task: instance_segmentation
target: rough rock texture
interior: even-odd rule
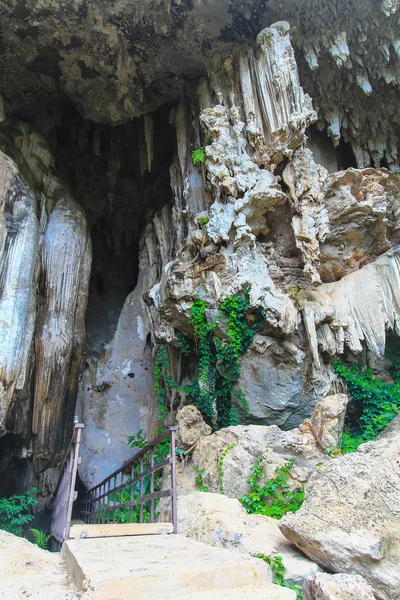
[[[323,573],[318,573],[305,580],[303,587],[303,600],[338,600],[342,599],[355,600],[374,600],[375,597],[372,589],[361,576],[357,575],[342,574],[331,575]]]
[[[398,245],[370,264],[336,282],[321,285],[316,291],[300,291],[299,301],[315,365],[319,367],[321,363],[319,354],[319,350],[330,355],[342,354],[346,345],[353,353],[361,353],[363,341],[376,357],[382,356],[385,350],[386,332],[388,328],[398,334],[400,332],[399,321],[400,314],[398,301],[399,291],[399,255],[400,247]]]
[[[248,515],[240,503],[236,500],[221,494],[205,493],[198,492],[178,497],[178,533],[205,543],[253,555],[260,553],[270,556],[278,555],[282,556],[285,569],[285,578],[292,584],[302,584],[305,579],[319,570],[319,566],[305,557],[294,545],[289,543],[280,532],[277,520],[261,515]]]
[[[282,341],[270,336],[256,334],[249,349],[243,357],[241,362],[242,368],[238,388],[245,394],[249,407],[248,411],[244,411],[238,406],[243,422],[273,423],[285,429],[296,426],[300,422],[309,417],[313,408],[320,398],[328,393],[330,388],[330,380],[326,373],[314,378],[311,390],[310,383],[311,358],[300,346],[299,339],[286,339]]]
[[[351,144],[359,167],[368,166],[372,157],[376,167],[384,157],[390,166],[398,163],[397,145],[399,122],[396,110],[398,100],[399,26],[397,18],[397,0],[338,0],[334,3],[282,0],[260,3],[253,0],[214,3],[209,0],[180,3],[168,0],[128,4],[122,0],[111,3],[89,3],[85,0],[77,0],[73,5],[53,2],[44,8],[31,0],[22,5],[16,0],[11,0],[1,8],[1,32],[2,44],[1,89],[13,110],[27,111],[49,100],[68,100],[76,104],[87,117],[109,123],[123,123],[140,113],[153,110],[163,102],[178,99],[185,78],[197,77],[216,46],[230,52],[231,43],[254,39],[262,29],[277,21],[287,20],[292,27],[292,39],[300,69],[302,84],[313,99],[318,118],[318,129],[326,131],[336,146],[342,138]]]
[[[318,403],[314,409],[311,420],[311,424],[318,439],[323,447],[328,450],[334,450],[339,446],[342,436],[344,421],[349,397],[345,394],[338,394],[326,397]]]
[[[328,462],[311,476],[305,488],[305,500],[299,512],[284,516],[280,523],[280,528],[284,535],[310,557],[323,567],[337,573],[352,573],[362,575],[374,591],[377,599],[394,600],[400,595],[400,576],[398,568],[400,557],[400,508],[399,499],[400,477],[399,460],[400,440],[398,436],[361,445],[356,452]]]
[[[262,455],[264,471],[263,478],[267,480],[274,477],[275,469],[294,458],[296,462],[291,472],[291,478],[293,485],[304,483],[315,469],[317,463],[324,461],[325,456],[315,440],[307,424],[299,428],[287,431],[282,431],[276,426],[265,427],[252,425],[227,427],[209,436],[201,438],[195,450],[193,457],[193,462],[206,472],[202,477],[204,485],[208,487],[210,492],[220,491],[219,472],[218,467],[219,459],[225,449],[233,443],[233,446],[226,455],[223,461],[223,468],[222,485],[224,493],[230,498],[239,498],[250,491],[247,481],[260,454]]]
[[[0,285],[3,292],[0,299],[0,334],[2,341],[0,348],[0,435],[4,435],[9,427],[7,421],[14,393],[22,394],[27,385],[30,372],[28,359],[33,338],[34,322],[36,265],[39,233],[36,204],[31,192],[11,159],[0,152]],[[19,430],[24,432],[27,427],[27,407],[20,415]]]
[[[178,427],[177,444],[179,448],[189,448],[199,441],[201,436],[208,435],[212,433],[212,428],[208,425],[204,421],[199,410],[194,406],[190,405],[182,408],[176,415],[176,423]]]
[[[330,359],[348,349],[360,356],[383,354],[387,328],[398,332],[399,177],[392,171],[398,169],[399,124],[399,5],[397,0],[306,1],[276,0],[185,1],[169,0],[46,2],[10,0],[0,7],[0,149],[13,160],[28,187],[24,187],[13,168],[1,178],[5,195],[0,204],[0,332],[5,340],[0,353],[0,435],[1,470],[11,473],[9,490],[26,487],[42,476],[41,495],[49,499],[70,431],[80,377],[79,414],[86,422],[81,476],[89,484],[132,454],[125,438],[142,428],[148,437],[156,430],[152,374],[155,345],[164,343],[169,361],[168,373],[180,386],[196,378],[196,364],[179,352],[179,332],[194,337],[189,320],[194,297],[200,297],[214,317],[224,298],[250,288],[250,311],[264,320],[242,362],[242,376],[235,386],[248,397],[249,413],[239,412],[243,423],[276,424],[288,430],[311,416],[313,407],[336,387]],[[175,387],[165,391],[168,424],[189,398]],[[196,148],[204,159],[194,166],[191,154]],[[91,231],[94,260],[89,284]]]
[[[53,172],[54,158],[46,141],[20,121],[11,121],[1,134],[1,145],[18,164],[20,175],[10,159],[3,160],[0,257],[1,289],[1,323],[4,328],[2,347],[6,354],[1,360],[4,371],[1,395],[1,434],[8,432],[19,435],[31,448],[23,450],[23,454],[33,454],[35,475],[39,478],[39,492],[44,499],[51,495],[57,482],[57,471],[45,474],[46,468],[55,466],[62,458],[70,438],[79,376],[85,340],[85,318],[91,262],[91,244],[85,215],[67,187]],[[13,458],[5,451],[2,457],[3,465]]]
[[[59,554],[42,550],[27,540],[13,535],[4,531],[0,530],[0,598],[16,600],[23,600],[27,598],[48,600],[77,600],[78,596],[67,584],[67,571]]]
[[[153,359],[149,339],[151,335],[151,322],[149,310],[143,299],[143,295],[153,284],[157,275],[159,253],[163,243],[162,235],[169,226],[165,222],[158,232],[158,238],[154,228],[150,224],[141,239],[140,250],[140,271],[137,285],[132,293],[127,297],[119,319],[115,334],[104,355],[98,360],[90,361],[86,370],[79,390],[77,411],[84,423],[82,451],[83,460],[79,470],[82,481],[89,487],[96,484],[132,456],[134,452],[127,443],[127,438],[141,430],[151,435],[157,418],[153,387]],[[164,210],[163,217],[168,218]]]

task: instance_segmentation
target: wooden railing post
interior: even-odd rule
[[[172,491],[171,500],[173,531],[176,535],[177,532],[177,489],[176,468],[175,435],[178,427],[170,427],[171,437],[171,489]]]
[[[53,509],[51,525],[51,532],[55,539],[61,543],[69,537],[72,514],[73,504],[77,496],[75,489],[77,471],[80,460],[79,454],[80,450],[81,435],[84,425],[81,423],[75,423],[72,438],[60,470],[60,477],[53,503]]]

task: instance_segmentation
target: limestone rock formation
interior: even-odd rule
[[[400,594],[400,583],[398,565],[400,558],[400,542],[399,497],[400,477],[399,460],[400,438],[397,436],[363,444],[355,452],[330,461],[313,473],[305,487],[305,501],[299,511],[283,517],[280,523],[280,528],[284,535],[321,566],[335,573],[349,573],[361,575],[373,589],[377,599],[395,600]]]
[[[1,362],[3,371],[1,397],[0,432],[16,434],[31,445],[30,452],[34,454],[35,475],[44,478],[39,483],[39,490],[44,499],[51,495],[57,482],[57,470],[53,474],[53,482],[45,471],[62,458],[70,438],[75,406],[76,394],[85,341],[85,319],[91,263],[91,243],[85,215],[67,187],[53,172],[54,158],[46,141],[21,122],[13,121],[2,130],[1,145],[18,164],[19,173],[10,158],[2,157],[2,177],[0,270],[2,274],[1,315],[0,322],[4,329]],[[2,457],[3,465],[13,458],[6,451]]]
[[[311,420],[311,424],[317,437],[323,448],[329,451],[336,449],[339,445],[342,437],[344,422],[348,401],[348,396],[345,394],[338,394],[326,397],[318,403],[314,409]]]
[[[314,291],[300,291],[299,301],[315,364],[318,368],[321,364],[319,351],[334,355],[343,353],[346,346],[355,353],[361,353],[363,341],[376,357],[383,356],[385,349],[386,331],[389,327],[396,333],[400,332],[399,325],[398,285],[399,277],[399,246],[396,246],[368,265],[344,277],[337,282],[323,284]]]
[[[5,435],[9,426],[7,422],[12,403],[13,393],[22,393],[27,386],[30,372],[28,359],[33,340],[34,324],[36,265],[39,239],[39,228],[36,204],[31,192],[11,159],[0,153],[0,183],[1,187],[0,222],[0,256],[2,293],[0,301],[0,331],[2,342],[0,346],[1,383],[0,394],[0,435]],[[28,407],[23,407],[19,419],[19,431],[26,432]]]
[[[221,494],[196,492],[178,497],[178,532],[193,539],[218,547],[222,547],[254,556],[259,553],[269,556],[278,555],[282,556],[285,569],[285,578],[291,584],[301,585],[305,579],[319,570],[318,565],[307,558],[283,537],[280,531],[276,520],[262,515],[248,515],[238,501]]]
[[[264,468],[263,480],[268,480],[274,477],[276,468],[281,466],[294,458],[295,464],[291,472],[292,485],[303,484],[316,468],[317,463],[325,460],[325,456],[307,425],[288,431],[282,431],[276,426],[262,426],[251,425],[227,427],[209,436],[201,438],[194,452],[193,461],[200,469],[204,469],[203,484],[208,487],[210,492],[219,492],[222,485],[224,493],[230,498],[240,498],[251,490],[247,481],[252,472],[252,468],[261,454]],[[223,460],[223,470],[222,481],[219,481],[220,475],[218,465],[221,455],[227,447],[231,447]]]
[[[191,313],[195,298],[204,301],[210,323],[217,315],[223,300],[249,290],[248,322],[258,325],[225,408],[232,423],[237,410],[241,422],[290,429],[309,419],[316,404],[337,389],[331,359],[348,351],[359,356],[383,356],[387,329],[399,334],[399,158],[400,121],[398,117],[400,40],[398,0],[338,0],[334,2],[227,0],[107,2],[80,0],[70,3],[9,0],[0,7],[0,304],[0,465],[7,494],[38,482],[43,506],[53,493],[75,412],[85,423],[80,476],[86,486],[98,481],[132,455],[126,438],[141,431],[150,438],[160,425],[172,424],[179,409],[196,400],[187,385],[199,376],[199,362],[181,352],[183,334],[194,348]],[[270,429],[251,440],[244,429],[242,445],[231,431],[211,437],[209,460],[210,489],[216,489],[216,462],[224,444],[238,443],[227,456],[227,473],[245,465],[242,485],[223,482],[229,494],[243,493],[251,464],[267,447],[266,473],[296,455],[295,479],[305,481],[321,453],[309,431],[280,432]],[[163,423],[158,423],[152,370],[159,345],[167,357],[161,388]],[[228,337],[226,323],[214,329],[224,343]]]
[[[208,435],[212,433],[212,428],[208,425],[204,421],[199,410],[194,406],[190,405],[182,408],[176,415],[176,423],[178,427],[177,444],[180,448],[189,448],[199,442],[201,436]]]
[[[324,573],[318,573],[308,578],[304,583],[303,588],[303,600],[336,600],[340,598],[351,600],[374,600],[375,597],[372,589],[361,576],[357,575],[341,574],[331,575]]]

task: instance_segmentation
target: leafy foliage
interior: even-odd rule
[[[200,164],[204,164],[205,160],[205,147],[199,147],[192,151],[192,160],[194,165]]]
[[[48,545],[48,543],[51,537],[53,537],[51,533],[47,535],[43,532],[37,529],[31,527],[30,531],[32,532],[34,539],[34,543],[40,548],[46,550]]]
[[[38,492],[37,488],[32,488],[22,495],[14,495],[8,498],[0,498],[0,528],[8,532],[19,536],[23,530],[23,526],[30,522],[35,517],[30,512],[31,507],[37,503],[35,496]]]
[[[304,492],[303,488],[291,489],[288,479],[292,468],[294,464],[294,459],[280,467],[275,468],[276,477],[272,478],[262,485],[261,482],[263,471],[262,457],[261,455],[252,469],[253,473],[247,480],[251,488],[251,492],[243,496],[240,501],[249,514],[261,514],[269,516],[278,520],[288,512],[296,512],[302,505],[304,498]]]
[[[344,437],[343,452],[352,451],[361,443],[375,439],[379,434],[390,422],[393,418],[400,414],[400,383],[386,383],[373,376],[372,369],[366,369],[358,362],[345,363],[337,359],[333,364],[336,373],[345,381],[352,400],[361,403],[362,413],[358,422],[350,424],[350,432],[349,437]],[[395,370],[400,369],[395,362]]]
[[[273,579],[273,583],[280,586],[284,587],[289,588],[295,591],[297,596],[297,600],[302,600],[303,597],[302,592],[302,585],[292,585],[288,583],[285,579],[285,574],[286,570],[284,566],[282,557],[278,555],[271,556],[259,553],[255,556],[261,559],[268,564],[271,568]]]
[[[207,216],[201,216],[198,218],[198,222],[201,227],[206,226],[209,221],[209,217]]]

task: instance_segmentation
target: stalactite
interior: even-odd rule
[[[82,211],[73,199],[66,194],[57,203],[50,216],[41,247],[41,287],[44,301],[38,312],[35,340],[35,354],[36,358],[34,408],[32,430],[37,437],[35,441],[35,454],[38,459],[50,458],[65,445],[65,436],[68,436],[75,403],[74,392],[77,386],[76,373],[74,378],[70,372],[80,365],[85,337],[84,321],[88,294],[88,285],[91,263],[91,246],[86,221]]]
[[[0,437],[7,432],[7,419],[13,396],[19,390],[23,390],[27,382],[30,364],[29,356],[33,337],[35,314],[35,280],[39,234],[39,228],[36,213],[36,203],[31,192],[17,170],[12,160],[0,152],[0,341]],[[25,428],[19,424],[22,430]]]

